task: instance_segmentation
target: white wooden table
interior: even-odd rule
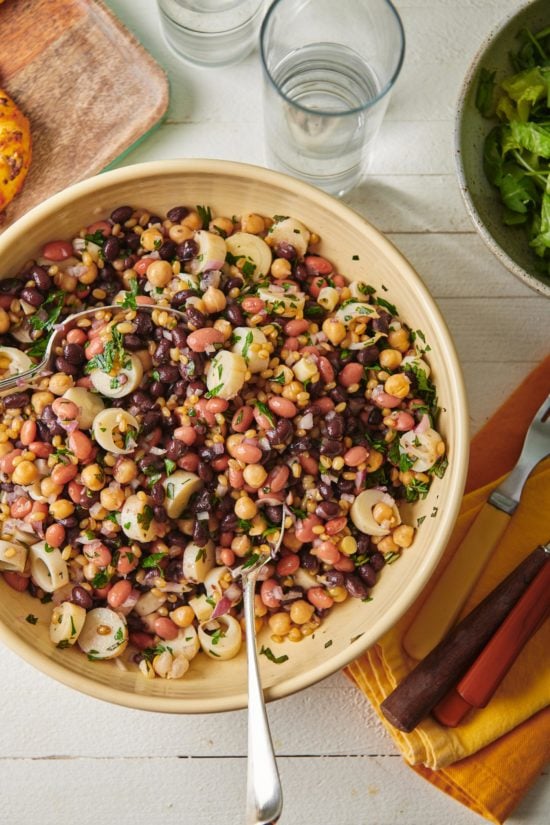
[[[502,16],[520,4],[519,0],[396,0],[407,32],[407,57],[385,121],[370,177],[347,201],[392,239],[422,274],[447,319],[461,357],[470,399],[473,432],[480,426],[524,376],[547,353],[550,302],[528,290],[506,272],[476,236],[462,203],[453,166],[453,118],[458,86],[480,40]],[[4,702],[0,748],[2,771],[1,823],[12,825],[57,825],[61,822],[110,825],[239,825],[243,820],[246,766],[246,720],[243,712],[197,717],[154,715],[107,705],[80,695],[38,673],[7,650],[0,649],[0,680]],[[270,706],[270,717],[285,793],[284,825],[471,825],[482,820],[419,778],[403,762],[364,698],[340,673],[311,689]],[[168,121],[125,159],[125,163],[176,157],[214,157],[264,164],[260,69],[257,53],[238,66],[215,70],[195,70],[171,54],[162,40],[154,0],[110,0],[109,4],[171,75],[171,103]],[[550,808],[549,784],[541,778],[509,822],[542,825]]]

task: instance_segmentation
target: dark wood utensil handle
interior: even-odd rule
[[[549,553],[542,546],[537,548],[528,556],[469,614],[449,633],[382,703],[381,710],[390,723],[404,732],[410,732],[428,715],[433,708],[457,682],[478,655],[538,573],[550,558]]]

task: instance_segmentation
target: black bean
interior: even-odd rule
[[[336,403],[334,404],[339,404],[343,402],[347,402],[348,397],[348,393],[347,393],[342,386],[338,386],[330,391],[330,395],[331,399]]]
[[[274,251],[276,257],[285,259],[290,261],[294,260],[297,256],[297,252],[295,247],[287,242],[283,241],[275,246]]]
[[[369,365],[374,363],[378,360],[380,352],[379,348],[375,346],[371,346],[363,349],[358,352],[357,356],[357,360],[360,364],[365,365]]]
[[[165,492],[164,487],[161,481],[157,481],[152,487],[150,491],[150,494],[154,504],[160,505],[164,503],[165,497]]]
[[[39,289],[43,292],[47,292],[51,287],[52,282],[50,277],[47,272],[44,268],[38,265],[34,265],[31,270],[31,276],[35,283],[38,289]]]
[[[372,319],[372,328],[374,332],[380,332],[386,334],[388,333],[391,316],[386,312],[379,312],[379,318]]]
[[[371,547],[370,538],[366,535],[361,533],[356,537],[357,543],[357,552],[360,556],[366,554],[370,551]]]
[[[359,576],[352,574],[347,574],[345,578],[345,586],[350,596],[362,599],[368,597],[368,589],[366,585]]]
[[[37,307],[41,305],[45,300],[45,296],[37,289],[33,287],[25,287],[20,294],[20,298],[25,301],[33,307]]]
[[[146,312],[138,312],[134,320],[134,324],[136,328],[135,333],[143,338],[147,338],[150,334],[152,332],[153,326],[152,320],[150,314]]]
[[[103,255],[106,260],[111,261],[115,261],[119,257],[120,251],[120,244],[118,238],[114,236],[109,236],[105,241],[103,247]]]
[[[186,396],[187,390],[187,386],[188,386],[187,382],[183,380],[178,380],[172,387],[172,391],[177,398],[182,398]]]
[[[272,505],[267,505],[263,510],[269,521],[275,524],[280,525],[282,520],[282,509],[280,506]]]
[[[95,492],[85,489],[83,489],[80,494],[79,501],[79,506],[85,510],[89,510],[95,503],[99,502],[99,493]]]
[[[193,539],[196,544],[200,547],[204,547],[207,543],[209,539],[208,526],[208,520],[195,519],[193,527]]]
[[[304,436],[291,443],[289,447],[289,451],[293,454],[298,454],[303,452],[310,451],[313,446],[313,442],[311,438],[307,436]]]
[[[80,368],[76,365],[69,362],[68,360],[61,356],[56,358],[55,363],[57,370],[71,376],[75,377],[80,375]]]
[[[133,211],[132,207],[124,205],[116,208],[111,214],[110,217],[113,223],[117,223],[122,224],[127,222],[132,217]]]
[[[0,484],[0,489],[4,492],[11,493],[15,489],[15,485],[13,483],[7,482],[3,482],[1,483]]]
[[[164,397],[167,390],[166,385],[159,381],[155,380],[149,385],[148,390],[151,396],[156,399]]]
[[[355,481],[348,479],[344,479],[342,478],[338,480],[337,485],[336,484],[339,493],[344,493],[348,494],[353,492],[355,487]]]
[[[181,261],[188,261],[195,257],[198,253],[198,245],[196,241],[192,239],[189,239],[177,245],[176,250],[176,257]]]
[[[129,334],[124,334],[123,341],[124,348],[129,351],[133,352],[141,350],[146,348],[146,345],[138,335],[131,333],[127,333]]]
[[[76,585],[71,592],[71,601],[75,604],[87,610],[91,609],[93,605],[93,600],[91,596],[87,590],[79,585]]]
[[[340,514],[340,509],[339,505],[335,502],[329,501],[323,501],[317,505],[315,512],[316,515],[320,518],[327,520],[334,518]]]
[[[244,326],[246,323],[246,319],[243,312],[241,308],[238,304],[234,303],[229,303],[226,307],[225,314],[227,319],[235,326]]]
[[[186,304],[188,299],[196,294],[195,290],[189,289],[179,291],[172,296],[171,301],[171,306],[176,309],[180,309],[184,308]]]
[[[168,384],[173,383],[179,379],[180,375],[178,367],[172,364],[164,365],[159,367],[158,372],[160,380]]]
[[[213,508],[212,498],[209,491],[206,489],[204,489],[198,493],[194,501],[194,511],[198,513],[199,512],[211,512]]]
[[[368,421],[369,425],[374,426],[381,424],[383,419],[383,415],[380,409],[376,407],[374,407],[369,414]]]
[[[194,327],[196,329],[202,328],[206,326],[207,320],[206,316],[192,305],[189,305],[186,309],[186,313],[189,325]]]
[[[166,447],[166,457],[172,461],[176,461],[180,458],[186,453],[187,449],[186,445],[182,441],[172,438],[167,442]]]
[[[182,348],[186,346],[187,336],[186,331],[183,326],[176,326],[172,331],[172,340],[175,347]]]
[[[132,404],[136,406],[143,411],[151,410],[154,405],[154,403],[150,397],[142,390],[138,390],[131,395]]]
[[[167,521],[168,517],[164,506],[160,505],[153,505],[153,512],[155,521],[159,522],[163,522]]]
[[[169,240],[165,240],[161,245],[158,250],[160,259],[170,261],[174,259],[176,255],[176,245],[173,241]]]
[[[158,456],[149,454],[142,457],[138,462],[138,466],[141,471],[144,472],[160,471],[164,468],[164,464],[162,458]]]
[[[174,558],[169,561],[164,573],[166,580],[173,581],[179,581],[179,579],[183,578],[183,562],[182,558]],[[188,540],[185,539],[184,543],[187,544]],[[169,544],[173,544],[175,542],[169,542]]]
[[[83,347],[80,344],[70,343],[64,346],[63,351],[63,356],[70,364],[81,365],[85,360],[85,352]]]
[[[205,482],[209,482],[213,480],[214,476],[214,472],[212,468],[207,462],[199,461],[197,472],[200,479]]]
[[[159,225],[162,224],[162,218],[156,215],[152,214],[151,216],[150,214],[147,224],[147,226]]]
[[[222,286],[222,291],[227,295],[231,290],[236,288],[239,289],[243,286],[244,281],[240,278],[236,277],[232,277],[227,280]]]
[[[4,407],[10,409],[20,409],[26,406],[30,402],[29,394],[25,392],[21,392],[19,393],[14,393],[4,396],[3,401]]]
[[[326,483],[322,481],[318,483],[318,490],[320,494],[324,499],[328,499],[332,497],[333,493],[331,484]]]
[[[340,455],[344,452],[344,446],[342,442],[334,439],[323,438],[321,441],[320,451],[322,455],[326,455],[330,457],[334,457]]]
[[[318,559],[314,556],[307,550],[301,550],[299,556],[300,554],[300,566],[306,570],[314,575],[319,571],[320,564]]]
[[[308,280],[309,275],[306,267],[303,262],[297,262],[293,268],[293,273],[294,277],[298,282],[302,283]]]
[[[329,436],[334,439],[340,439],[343,437],[345,430],[345,421],[342,415],[341,415],[331,410],[327,412],[325,419],[325,428],[328,435]]]
[[[140,236],[134,232],[129,232],[124,239],[125,243],[128,248],[132,253],[136,253],[140,246]]]
[[[372,566],[377,572],[381,570],[386,564],[385,559],[382,553],[377,551],[370,557],[369,561]]]
[[[233,532],[236,528],[238,524],[237,516],[233,513],[229,513],[222,518],[220,522],[220,530],[223,532]]]
[[[18,295],[24,287],[24,281],[16,278],[8,278],[0,280],[0,293],[5,294],[11,294]]]
[[[158,344],[153,355],[153,360],[156,365],[166,363],[170,360],[170,356],[171,342],[163,337]]]
[[[73,515],[67,517],[62,519],[58,519],[57,522],[67,529],[72,529],[78,526],[79,522],[77,517]]]
[[[373,587],[377,580],[377,573],[370,563],[366,563],[357,567],[357,572],[361,578],[366,583],[368,587]]]
[[[180,223],[189,213],[189,209],[184,206],[176,206],[168,210],[167,215],[168,220],[174,223]]]
[[[345,577],[343,573],[339,571],[335,570],[330,570],[325,573],[325,578],[328,584],[332,587],[339,587],[344,586],[345,582]]]

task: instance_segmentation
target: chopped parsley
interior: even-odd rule
[[[195,557],[195,561],[197,562],[201,560],[202,559],[206,559],[206,550],[204,547],[200,547]]]
[[[141,563],[141,568],[154,568],[159,566],[159,562],[167,555],[164,553],[153,553],[143,559]]]
[[[101,589],[106,586],[109,581],[111,577],[104,571],[100,571],[95,575],[91,581],[91,584],[94,589]]]
[[[47,553],[51,553],[54,551],[54,547],[50,546],[47,542],[45,542],[44,547],[44,551]]]
[[[253,567],[259,559],[261,554],[257,553],[252,553],[247,559],[245,563],[243,565],[243,569],[247,569]]]
[[[254,404],[259,411],[269,420],[272,426],[275,426],[276,422],[273,414],[269,408],[266,404],[260,401],[255,401]]]
[[[88,363],[85,368],[85,372],[89,373],[95,369],[99,369],[103,372],[108,373],[112,371],[115,367],[122,369],[127,368],[130,364],[130,358],[123,345],[123,336],[115,325],[111,330],[111,340],[106,344],[103,352],[93,357]]]
[[[272,378],[269,379],[271,383],[276,383],[282,386],[284,386],[285,382],[285,376],[283,372],[281,372],[276,376]]]
[[[437,476],[439,478],[443,478],[445,474],[449,462],[446,456],[441,456],[432,467],[428,470],[428,474]]]
[[[375,301],[377,305],[381,306],[388,310],[392,316],[398,316],[398,311],[394,304],[391,303],[385,299],[380,297],[376,297]]]
[[[242,357],[248,361],[248,355],[250,346],[253,342],[254,337],[252,331],[251,331],[246,334],[245,341],[242,351]]]
[[[149,504],[145,504],[142,511],[137,514],[137,520],[138,524],[142,527],[144,531],[148,530],[150,526],[154,516],[153,508]]]
[[[31,624],[34,625],[38,622],[38,618],[34,615],[29,613],[26,617],[26,621]]]
[[[94,233],[85,235],[84,240],[88,243],[92,243],[102,248],[105,242],[105,237],[102,232],[98,228]]]
[[[129,281],[129,291],[126,291],[124,299],[120,303],[120,307],[128,309],[137,309],[137,303],[136,298],[138,294],[139,290],[139,286],[137,278],[130,278]]]
[[[252,521],[246,519],[238,518],[237,524],[238,528],[246,532],[250,530],[252,526]]]
[[[47,333],[51,332],[58,320],[64,304],[66,294],[62,291],[53,291],[42,304],[38,313],[30,316],[29,323],[33,330]],[[46,311],[46,317],[41,317],[44,311]],[[27,350],[28,354],[34,354]],[[45,351],[46,343],[43,347]]]
[[[325,643],[324,648],[326,649],[332,646],[333,642],[333,640],[329,640]]]
[[[203,206],[197,205],[196,210],[202,222],[203,228],[208,227],[208,226],[212,220],[212,212],[210,206]]]
[[[271,649],[262,645],[260,652],[260,655],[264,655],[272,662],[276,664],[281,664],[285,662],[289,659],[288,655],[284,654],[278,657],[275,656],[271,650]]]
[[[224,638],[226,634],[225,633],[221,628],[219,628],[211,635],[211,639],[212,645],[216,645],[219,643],[220,639]]]
[[[171,475],[175,470],[177,466],[176,462],[170,459],[165,459],[164,461],[166,473],[167,475]]]
[[[400,558],[400,553],[398,552],[390,551],[392,552],[385,553],[384,556],[385,563],[389,565],[390,564],[394,563],[396,561]]]
[[[429,483],[413,479],[409,484],[405,486],[406,500],[409,502],[414,502],[421,498],[421,499],[425,499],[429,491]]]
[[[252,277],[256,269],[256,265],[250,259],[246,259],[240,268],[242,273],[246,277]]]
[[[175,485],[172,483],[168,483],[167,486],[166,490],[167,494],[167,498],[170,500],[174,500],[175,490]]]
[[[219,384],[211,390],[210,390],[205,394],[205,398],[208,399],[212,398],[217,396],[224,386],[224,382],[222,382]]]

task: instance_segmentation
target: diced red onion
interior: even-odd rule
[[[225,447],[223,442],[215,442],[211,447],[212,452],[217,455],[222,455],[225,451]]]
[[[208,520],[209,519],[209,515],[208,511],[199,511],[196,515],[197,520],[202,521]]]
[[[351,494],[347,493],[343,493],[340,497],[341,499],[350,503],[353,503],[355,500],[355,496]]]
[[[308,413],[299,420],[298,425],[301,428],[307,430],[312,429],[314,425],[314,422],[312,413]]]
[[[228,613],[232,606],[231,600],[225,595],[217,602],[215,607],[211,616],[212,619],[215,619],[219,617]]]
[[[233,582],[224,592],[224,596],[228,598],[232,603],[236,603],[241,600],[242,596],[242,589],[237,583]]]
[[[121,613],[126,616],[132,611],[140,597],[141,593],[133,588],[129,596],[122,605],[117,608],[117,612]]]
[[[158,456],[163,455],[168,451],[164,448],[162,448],[155,446],[154,446],[149,449],[150,454],[156,455]]]
[[[424,433],[430,426],[430,420],[427,414],[423,414],[423,415],[418,425],[414,428],[414,432],[420,434]]]
[[[367,474],[366,470],[361,470],[357,472],[355,481],[355,485],[356,489],[360,489],[363,485],[365,481]]]
[[[303,593],[300,591],[293,591],[291,590],[286,593],[283,594],[282,599],[283,602],[291,601],[292,600],[303,597]]]

